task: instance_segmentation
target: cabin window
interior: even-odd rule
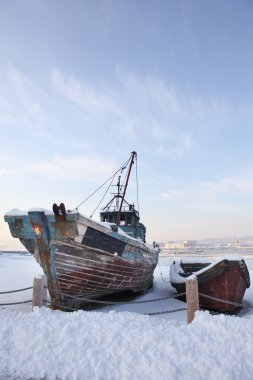
[[[126,222],[127,225],[131,225],[131,218],[132,217],[128,216]]]
[[[113,216],[111,215],[110,214],[109,221],[111,223],[115,222],[113,220]]]

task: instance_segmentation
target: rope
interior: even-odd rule
[[[202,293],[199,293],[199,295],[205,298],[210,299],[217,301],[218,301],[228,304],[234,305],[240,307],[244,306],[240,303],[236,303],[236,302],[229,301],[215,297],[210,296]]]
[[[251,305],[247,306],[240,303],[230,301],[207,295],[207,294],[202,293],[198,293],[199,295],[205,298],[217,301],[228,304],[233,305],[240,307],[244,309],[251,308],[253,308],[253,305]],[[179,293],[175,295],[175,297],[179,297],[186,294],[187,293]],[[203,310],[205,310],[204,308]]]
[[[21,304],[30,303],[33,301],[31,300],[28,300],[24,301],[10,303],[6,303],[0,304],[0,306],[5,306],[16,305]]]
[[[31,289],[33,289],[33,287],[26,287],[28,288],[19,289],[10,291],[6,291],[0,292],[0,294],[5,294],[19,292]]]
[[[78,208],[90,198],[99,190],[108,182],[115,177],[116,174],[122,170],[127,166],[129,162],[131,157],[126,161],[126,163],[121,166],[120,169],[119,169],[106,181],[98,188],[91,194],[80,203],[76,208],[78,211]]]
[[[164,280],[160,265],[159,261],[158,260],[158,264],[161,277],[163,282],[167,284],[171,283],[171,281],[166,281]]]

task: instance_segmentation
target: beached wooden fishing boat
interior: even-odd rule
[[[150,248],[145,242],[146,227],[139,221],[139,213],[133,204],[129,204],[125,199],[125,195],[132,166],[137,158],[136,152],[132,152],[131,156],[128,161],[126,181],[124,186],[120,184],[120,176],[118,180],[118,192],[100,213],[101,221],[97,222],[92,219],[81,214],[77,209],[66,211],[64,204],[53,205],[53,211],[48,211],[41,209],[32,209],[27,212],[13,210],[5,214],[5,220],[8,224],[13,237],[19,238],[28,251],[32,253],[42,267],[48,281],[48,287],[51,298],[52,307],[67,310],[87,308],[90,304],[89,300],[100,300],[104,296],[126,292],[139,292],[147,290],[153,284],[153,273],[158,260],[159,247],[154,244]],[[124,166],[120,168],[121,172],[125,167]]]
[[[233,312],[241,306],[243,297],[246,290],[250,285],[250,278],[247,266],[243,259],[221,259],[213,263],[204,259],[173,261],[170,267],[170,277],[171,285],[180,293],[185,292],[186,288],[186,279],[194,273],[198,280],[199,302],[201,308],[206,309],[224,312]]]

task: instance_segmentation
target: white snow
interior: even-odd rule
[[[14,208],[15,209],[10,210],[5,213],[5,216],[10,216],[8,217],[17,216],[24,216],[28,215],[28,212],[26,211]]]
[[[6,212],[5,215],[10,217],[13,216],[28,216],[28,212],[44,212],[46,216],[47,215],[54,215],[54,212],[51,210],[46,209],[39,207],[33,207],[35,208],[30,208],[28,211],[22,210],[15,208]],[[75,209],[71,210],[67,210],[67,213],[70,214],[78,214],[78,211]]]
[[[51,210],[46,209],[39,207],[34,207],[36,208],[31,208],[27,211],[32,212],[44,212],[46,216],[47,215],[54,215],[53,211]]]
[[[113,226],[117,227],[117,232],[120,234],[125,236],[129,238],[129,235],[124,232],[121,228],[114,223],[104,222],[97,222],[101,225],[107,228],[109,229],[107,230],[113,230],[112,226],[113,228]]]
[[[252,379],[253,367],[252,353],[253,349],[253,308],[246,309],[236,317],[220,315],[212,316],[208,312],[198,311],[191,325],[186,323],[186,311],[182,311],[154,316],[145,315],[143,313],[186,308],[183,302],[171,298],[163,301],[134,305],[130,304],[104,308],[89,312],[81,311],[66,313],[45,308],[31,310],[31,305],[26,305],[24,310],[18,306],[0,308],[0,379],[44,379],[48,380],[119,379],[195,379]],[[0,254],[0,265],[1,291],[29,286],[33,277],[42,272],[32,256],[26,255],[20,257],[16,254]],[[172,296],[176,293],[168,282],[170,259],[162,258],[156,270],[153,288],[144,295],[136,299],[141,300]],[[251,288],[245,292],[244,305],[253,305],[253,293]],[[252,278],[253,256],[249,256],[246,260]],[[30,268],[23,277],[24,268]],[[22,280],[18,280],[20,272]],[[24,299],[28,296],[23,294]]]

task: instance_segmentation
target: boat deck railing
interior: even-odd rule
[[[114,206],[110,206],[104,209],[103,207],[100,211],[100,213],[113,212],[117,212],[119,211],[118,207]],[[123,206],[121,210],[121,214],[123,212],[133,213],[133,210],[137,215],[139,214],[137,210],[136,209],[132,207],[132,208],[128,206]]]

